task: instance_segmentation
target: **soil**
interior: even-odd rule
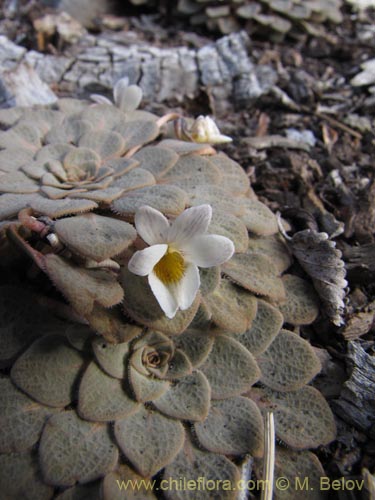
[[[350,397],[343,389],[355,370],[361,370],[349,348],[352,343],[362,348],[370,361],[374,360],[375,347],[375,95],[366,86],[354,87],[350,81],[360,70],[360,63],[375,56],[374,12],[368,12],[362,18],[347,7],[344,12],[344,21],[339,26],[331,25],[326,27],[327,36],[319,38],[303,34],[297,39],[286,38],[283,42],[273,43],[265,38],[252,38],[251,50],[256,62],[271,61],[281,78],[280,88],[290,100],[283,99],[282,95],[268,94],[245,109],[236,109],[217,120],[221,131],[233,138],[233,143],[222,149],[246,169],[256,194],[275,212],[279,211],[291,225],[290,234],[308,227],[327,232],[324,216],[329,217],[333,227],[343,229],[334,239],[345,260],[348,282],[343,325],[338,328],[324,315],[313,326],[301,328],[301,334],[317,348],[324,358],[322,374],[315,383],[332,404],[338,427],[337,439],[330,445],[316,451],[328,475],[332,478],[346,477],[360,478],[364,467],[375,473],[375,426],[374,385],[370,386],[372,401],[365,394],[361,400],[361,385],[352,414],[344,410]],[[143,8],[138,16],[127,17],[124,22],[150,43],[159,46],[200,46],[220,36],[206,31],[194,32],[186,21],[171,22]],[[12,40],[30,49],[39,49],[31,20],[46,10],[37,3],[24,1],[20,11],[11,18],[0,18],[1,31],[6,32]],[[202,92],[201,98],[176,107],[174,102],[151,107],[159,113],[172,108],[187,115],[212,114],[206,94]],[[284,142],[272,141],[269,136],[285,136],[287,128],[302,133],[307,131],[311,146],[303,149],[290,147]],[[354,417],[356,413],[366,412],[367,427]],[[264,138],[261,150],[251,141],[254,137]],[[372,381],[375,377],[375,365],[372,361]]]

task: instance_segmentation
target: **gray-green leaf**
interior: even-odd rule
[[[173,460],[183,446],[185,432],[181,422],[166,417],[154,411],[141,407],[138,412],[127,418],[117,421],[115,425],[115,435],[121,449],[136,469],[142,476],[147,477],[154,475]]]

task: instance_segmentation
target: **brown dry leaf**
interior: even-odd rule
[[[258,137],[267,135],[268,129],[269,129],[270,117],[265,113],[261,113],[258,119],[257,130],[256,128],[255,136]]]
[[[364,335],[369,332],[372,327],[375,323],[375,312],[373,311],[371,312],[359,312],[353,315],[347,322],[345,328],[341,332],[346,340],[354,340]]]
[[[307,229],[295,233],[288,243],[293,254],[307,274],[311,276],[314,286],[322,301],[327,314],[334,324],[338,326],[344,323],[343,319],[345,290],[347,283],[345,279],[346,271],[341,251],[336,248],[336,243],[329,239],[326,233],[320,233],[314,230]]]
[[[45,271],[56,286],[69,301],[76,311],[83,316],[88,315],[92,312],[96,304],[99,304],[105,308],[108,308],[121,302],[123,295],[123,290],[111,273],[104,270],[90,270],[78,267],[67,260],[54,254],[50,254],[44,257],[44,267]]]
[[[333,147],[337,141],[339,136],[337,131],[329,126],[327,123],[323,123],[322,126],[322,130],[323,140],[329,154],[333,153],[332,152]]]

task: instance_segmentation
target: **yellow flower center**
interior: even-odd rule
[[[158,263],[154,266],[154,271],[157,277],[166,285],[176,283],[180,281],[184,274],[186,268],[184,260],[180,252],[168,246],[168,250]]]

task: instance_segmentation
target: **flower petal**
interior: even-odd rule
[[[167,244],[157,244],[159,245],[154,245],[142,250],[135,252],[128,264],[128,270],[140,276],[144,276],[149,275],[152,271],[154,267],[164,255],[166,253],[168,246]]]
[[[175,315],[178,309],[178,303],[174,293],[175,291],[173,287],[168,287],[158,278],[153,271],[148,277],[148,281],[152,291],[160,306],[168,318],[172,319]]]
[[[180,244],[190,239],[195,236],[205,233],[207,231],[212,215],[212,209],[210,205],[206,204],[199,206],[188,208],[177,217],[170,227],[168,234],[168,242]]]
[[[118,80],[115,84],[113,88],[113,97],[116,104],[117,106],[120,100],[121,94],[125,88],[126,89],[129,85],[129,81],[128,77],[123,77]]]
[[[144,241],[150,245],[153,245],[165,242],[169,228],[169,222],[163,214],[157,210],[145,205],[138,209],[135,215],[135,225],[138,233]]]
[[[232,139],[229,137],[221,134],[219,129],[213,119],[208,116],[198,116],[198,117],[193,124],[190,131],[190,134],[193,140],[198,143],[220,144],[223,143],[232,142]]]
[[[189,308],[192,304],[195,298],[197,293],[200,286],[200,277],[198,267],[194,264],[189,264],[186,269],[183,277],[177,285],[175,285],[176,289],[176,294],[179,307],[181,310],[185,310]]]
[[[113,104],[110,99],[106,98],[106,97],[99,94],[91,94],[90,97],[91,100],[98,104],[102,104],[111,105]]]
[[[207,234],[209,235],[205,235],[197,236],[184,244],[181,249],[186,260],[193,263],[198,266],[203,268],[216,266],[225,262],[231,258],[234,252],[234,243],[228,238],[223,236]]]

